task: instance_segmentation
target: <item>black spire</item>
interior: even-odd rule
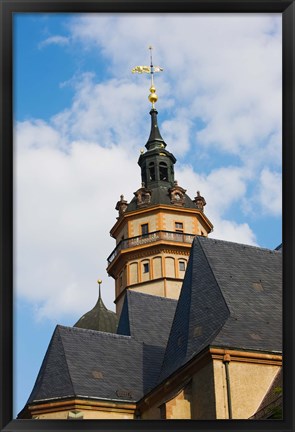
[[[153,107],[150,111],[151,119],[151,130],[149,138],[145,146],[148,150],[151,150],[157,147],[164,148],[166,147],[166,144],[163,139],[160,133],[157,121],[157,117],[158,111],[154,108]]]

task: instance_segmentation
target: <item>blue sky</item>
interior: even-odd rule
[[[149,45],[153,46],[154,63],[165,70],[154,77],[159,99],[156,105],[161,133],[169,149],[177,158],[175,169],[176,179],[193,199],[199,189],[207,202],[205,212],[215,226],[211,237],[255,245],[272,249],[281,243],[281,101],[282,97],[281,42],[281,14],[268,14],[189,14],[170,15],[140,14],[76,14],[16,14],[14,18],[14,33],[15,209],[15,344],[14,407],[15,415],[22,409],[31,391],[52,334],[56,324],[72,325],[95,304],[98,292],[96,280],[101,277],[103,298],[107,307],[114,309],[114,283],[106,274],[106,259],[116,245],[108,232],[116,220],[115,205],[122,193],[129,202],[140,185],[140,171],[136,161],[147,140],[150,127],[149,76],[131,74],[133,66],[149,64]]]

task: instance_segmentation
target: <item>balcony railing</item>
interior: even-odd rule
[[[111,264],[121,250],[151,243],[162,240],[183,243],[187,243],[191,244],[195,236],[194,234],[190,234],[170,231],[166,231],[160,230],[162,231],[156,231],[142,235],[121,240],[113,251],[107,259],[109,265]]]

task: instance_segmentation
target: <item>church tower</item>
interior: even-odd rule
[[[135,192],[132,200],[128,203],[122,194],[116,206],[118,213],[117,221],[110,231],[111,236],[116,239],[116,247],[108,258],[107,273],[115,279],[115,300],[117,314],[120,314],[126,290],[130,289],[145,293],[169,298],[178,299],[187,264],[192,242],[196,235],[207,236],[212,230],[213,226],[204,213],[205,199],[201,196],[199,190],[193,200],[186,194],[186,190],[177,183],[174,174],[174,166],[176,162],[175,156],[166,149],[167,145],[161,135],[158,125],[155,103],[158,99],[154,85],[153,74],[163,69],[153,66],[151,55],[151,66],[137,66],[132,72],[145,72],[151,74],[151,83],[149,99],[152,104],[150,112],[151,118],[151,128],[150,135],[146,144],[146,151],[142,151],[138,161],[141,171],[141,187]]]

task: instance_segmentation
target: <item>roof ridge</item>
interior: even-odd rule
[[[50,350],[53,340],[58,329],[58,325],[57,325],[50,340],[49,344],[44,357],[40,368],[38,374],[33,388],[28,398],[27,405],[34,393],[35,389],[37,386],[41,388],[42,384],[44,380],[45,375],[43,371],[43,369],[46,370],[46,366],[49,355]],[[39,383],[38,381],[39,379]]]
[[[156,300],[162,301],[173,302],[173,303],[177,302],[177,299],[167,298],[167,297],[151,294],[141,292],[132,290],[128,290],[127,293],[130,297],[130,295],[133,296],[133,295],[138,296],[146,296]]]
[[[122,337],[130,338],[130,336],[113,333],[102,331],[90,329],[79,327],[74,327],[68,326],[58,325],[58,327],[71,332],[86,332],[95,334],[95,335],[99,334],[103,336],[104,337],[111,337],[115,338]]]
[[[67,359],[67,358],[63,341],[62,336],[62,332],[61,334],[60,329],[57,330],[59,330],[60,339],[63,351],[64,356],[67,369],[69,377],[73,390],[74,395],[76,396],[75,387],[73,383],[73,382],[70,371],[69,366]],[[56,327],[58,328],[58,326]]]
[[[229,316],[231,315],[231,311],[228,305],[221,289],[218,281],[210,263],[206,254],[204,250],[200,241],[199,241],[201,236],[196,236],[196,237],[193,242],[193,244],[197,241],[199,242],[201,250],[202,250],[204,257],[207,263],[214,280],[215,280],[216,286],[218,286],[220,292],[224,301],[225,305],[228,310],[229,314]],[[226,319],[225,323],[227,321]],[[225,324],[224,322],[223,326]],[[221,329],[223,327],[222,325]]]
[[[236,245],[241,248],[246,248],[244,247],[255,249],[262,251],[267,251],[275,254],[280,253],[282,253],[277,250],[263,247],[257,245],[253,245],[226,240],[221,239],[217,239],[210,237],[205,237],[200,235],[196,235],[196,238],[200,239],[205,242],[206,241],[218,243],[222,243],[227,244]]]

